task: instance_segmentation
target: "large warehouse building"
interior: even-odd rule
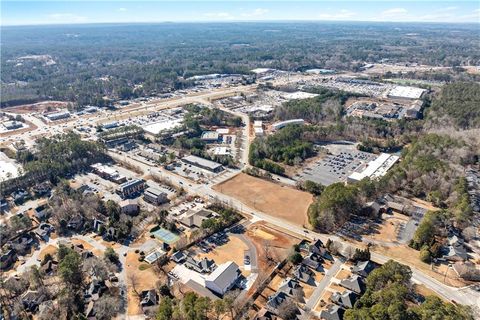
[[[374,160],[369,162],[365,168],[361,171],[357,171],[352,173],[347,179],[347,183],[353,183],[358,182],[367,177],[372,179],[380,177],[386,174],[386,173],[399,159],[399,157],[395,155],[391,155],[386,153],[383,153]]]
[[[396,86],[388,92],[388,97],[391,98],[416,99],[420,99],[427,90],[425,89],[415,87],[403,86]]]
[[[200,168],[206,170],[216,173],[218,173],[224,170],[223,166],[220,164],[216,162],[199,157],[191,155],[189,156],[185,156],[182,160],[183,162]]]

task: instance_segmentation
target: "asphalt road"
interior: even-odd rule
[[[287,231],[311,240],[319,239],[325,242],[329,239],[336,241],[345,246],[349,246],[356,247],[352,243],[347,242],[338,236],[318,233],[301,227],[279,218],[271,216],[250,207],[238,200],[213,190],[210,185],[201,184],[203,185],[196,184],[184,178],[180,177],[160,168],[152,167],[128,157],[124,158],[132,164],[139,166],[146,172],[150,170],[156,172],[160,175],[167,176],[172,183],[185,189],[190,193],[221,201],[245,213],[252,215],[254,220],[258,221],[263,220]],[[432,278],[411,266],[412,272],[412,282],[421,283],[441,296],[448,300],[467,305],[474,305],[480,308],[480,293],[469,288],[457,288],[448,286]],[[392,258],[372,252],[372,260],[383,264]]]
[[[336,259],[334,263],[331,268],[327,271],[325,275],[322,279],[317,285],[314,291],[306,303],[305,306],[307,310],[312,310],[316,306],[320,299],[323,293],[326,288],[330,283],[332,279],[337,273],[340,269],[344,262],[340,259]]]

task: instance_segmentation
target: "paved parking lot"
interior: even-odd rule
[[[352,150],[348,151],[341,151],[337,154],[328,155],[324,159],[317,161],[314,165],[307,168],[300,174],[295,177],[296,180],[304,180],[302,181],[310,180],[326,186],[338,182],[345,181],[350,174],[357,170],[376,158],[376,155],[356,150]]]

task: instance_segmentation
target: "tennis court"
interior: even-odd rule
[[[151,231],[151,235],[152,234],[158,239],[168,244],[170,244],[174,243],[179,240],[179,236],[163,228],[160,228],[154,231]]]

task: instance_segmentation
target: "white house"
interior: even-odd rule
[[[205,286],[209,289],[218,294],[221,295],[225,294],[234,285],[241,273],[237,264],[232,261],[230,261],[220,265],[209,275],[205,279]]]

